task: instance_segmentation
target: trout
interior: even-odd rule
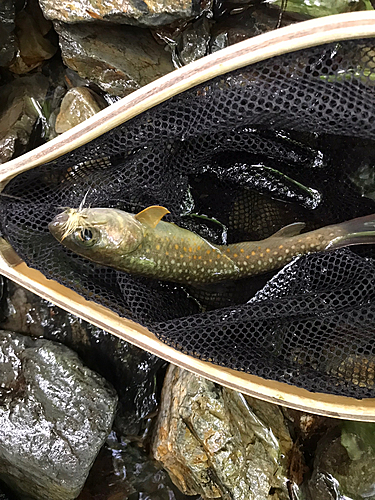
[[[226,245],[215,245],[196,234],[179,226],[160,220],[169,212],[165,207],[151,206],[137,214],[132,214],[112,208],[100,208],[68,209],[56,216],[48,226],[52,235],[68,249],[98,264],[136,275],[185,284],[203,284],[237,279],[279,269],[297,256],[314,252],[332,250],[349,245],[375,243],[375,214],[359,218],[300,234],[306,223],[296,222],[284,227],[268,238],[258,241],[249,241]]]

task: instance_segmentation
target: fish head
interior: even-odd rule
[[[132,214],[109,208],[88,208],[80,210],[68,209],[56,216],[48,225],[49,230],[54,237],[66,247],[78,254],[101,264],[114,266],[114,258],[131,253],[140,245],[143,239],[143,233],[142,224],[136,220]]]

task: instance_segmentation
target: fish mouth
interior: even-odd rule
[[[50,232],[57,240],[61,241],[63,237],[64,232],[64,228],[65,228],[69,218],[69,216],[67,213],[63,212],[54,217],[54,219],[48,224],[48,228]]]

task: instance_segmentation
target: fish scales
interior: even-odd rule
[[[239,272],[237,265],[218,247],[210,243],[196,234],[173,224],[161,221],[156,228],[147,228],[144,233],[144,238],[140,248],[133,255],[134,263],[141,260],[144,254],[160,272],[161,279],[165,279],[180,282],[198,282],[203,283],[217,280],[219,276],[230,278]]]
[[[375,243],[375,215],[366,216],[339,224],[327,226],[320,229],[300,234],[305,225],[302,221],[294,223],[281,229],[267,239],[224,245],[215,245],[196,234],[173,224],[161,220],[168,210],[163,207],[154,206],[134,215],[115,209],[95,208],[74,210],[69,209],[58,215],[49,225],[49,229],[56,239],[73,251],[97,263],[130,273],[185,284],[201,284],[232,280],[263,273],[280,268],[297,256],[313,252],[328,250],[356,244]]]
[[[296,256],[319,251],[324,250],[332,238],[340,236],[340,231],[333,232],[330,228],[326,229],[313,231],[301,235],[289,236],[279,236],[276,234],[267,239],[254,242],[246,242],[229,245],[226,248],[226,253],[236,264],[240,271],[240,277],[250,276],[248,275],[265,273],[281,267],[293,260]]]

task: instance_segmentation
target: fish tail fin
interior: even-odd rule
[[[346,222],[341,223],[336,226],[340,230],[339,235],[332,239],[326,247],[327,250],[332,250],[352,245],[371,244],[375,244],[375,213],[367,216],[356,218]]]

